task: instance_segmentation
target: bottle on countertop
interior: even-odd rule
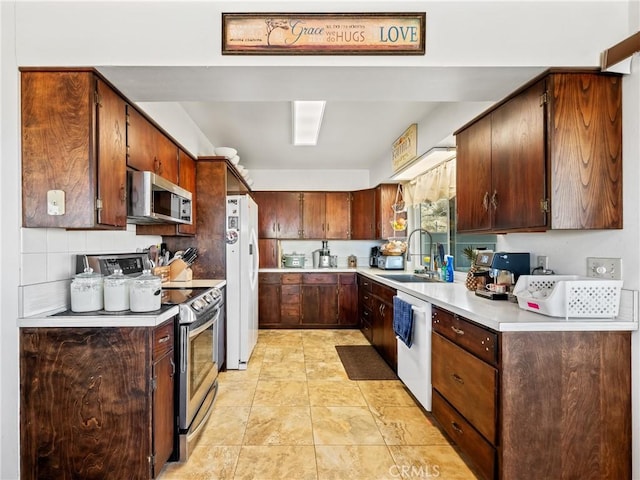
[[[453,282],[454,280],[454,257],[451,255],[447,255],[445,256],[446,268],[445,281],[448,282]]]

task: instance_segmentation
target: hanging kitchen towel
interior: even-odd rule
[[[394,295],[393,300],[394,312],[393,325],[394,331],[398,338],[400,339],[410,348],[412,344],[413,316],[412,305]]]

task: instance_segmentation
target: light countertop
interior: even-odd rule
[[[517,303],[490,300],[476,296],[474,292],[467,289],[463,282],[446,283],[442,282],[426,283],[402,283],[380,277],[379,275],[405,274],[410,272],[382,270],[367,268],[358,268],[358,272],[379,282],[443,308],[494,330],[503,332],[512,331],[630,331],[638,329],[637,313],[635,308],[637,292],[626,290],[622,291],[619,316],[613,319],[573,318],[568,319],[552,317],[528,311],[520,308]]]
[[[18,327],[78,327],[156,327],[178,314],[179,307],[175,305],[164,309],[159,312],[118,314],[117,312],[110,314],[104,311],[96,312],[90,312],[78,315],[56,315],[66,310],[60,309],[24,318],[18,319]],[[163,288],[201,288],[222,287],[226,286],[226,280],[214,279],[195,279],[187,282],[169,282],[161,284]]]
[[[259,273],[355,273],[360,270],[356,268],[340,267],[316,268],[307,267],[300,268],[263,268],[259,269]]]

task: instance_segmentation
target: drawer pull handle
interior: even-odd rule
[[[460,384],[464,384],[464,380],[458,375],[454,373],[450,376],[454,379],[453,380]]]
[[[452,331],[458,335],[464,335],[464,330],[458,328],[452,325],[451,328]]]
[[[170,335],[165,335],[167,336],[161,337],[158,341],[158,343],[161,344],[166,342],[170,339]]]
[[[459,434],[463,434],[464,433],[461,427],[454,421],[452,421],[451,424],[452,427],[455,432]]]

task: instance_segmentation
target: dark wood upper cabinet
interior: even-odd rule
[[[303,226],[302,231],[304,239],[320,239],[325,238],[326,232],[326,222],[325,217],[326,207],[325,198],[326,196],[324,192],[305,192],[302,199],[303,215]]]
[[[350,239],[351,227],[351,197],[349,192],[327,192],[325,195],[325,239]]]
[[[302,237],[302,217],[301,194],[298,192],[255,192],[254,197],[258,206],[258,237],[263,238],[297,239]]]
[[[375,190],[376,198],[375,204],[376,234],[376,239],[387,239],[396,236],[400,237],[408,235],[405,229],[397,232],[393,230],[392,221],[399,218],[406,218],[406,212],[399,213],[395,213],[393,207],[396,202],[398,194],[398,184],[382,184],[377,186]]]
[[[129,105],[127,109],[127,166],[140,171],[151,171],[174,183],[178,184],[178,149],[177,145],[133,107]]]
[[[124,100],[95,74],[91,71],[41,71],[24,69],[21,74],[22,171],[23,227],[89,228],[115,228],[122,229],[126,227],[126,113]],[[48,201],[48,193],[62,190],[64,198],[64,214],[55,214],[58,206]]]
[[[179,178],[178,185],[192,193],[192,206],[191,214],[192,224],[161,224],[137,225],[136,230],[136,234],[147,235],[178,236],[194,236],[197,232],[197,199],[196,176],[196,161],[181,149],[179,151],[179,161],[178,165],[179,171]]]
[[[375,229],[375,202],[376,200],[375,189],[368,189],[351,192],[351,240],[368,240],[376,238]]]
[[[304,192],[302,200],[303,210],[303,238],[308,239],[350,239],[350,197],[349,192]]]
[[[457,231],[464,232],[542,231],[549,229],[605,229],[622,228],[622,89],[620,76],[615,74],[564,71],[547,73],[535,79],[457,132]]]
[[[488,208],[492,187],[491,170],[491,115],[481,119],[461,132],[457,136],[457,157],[456,178],[459,186],[456,191],[457,217],[457,231],[477,231],[490,230],[492,225],[492,215],[493,209]]]

